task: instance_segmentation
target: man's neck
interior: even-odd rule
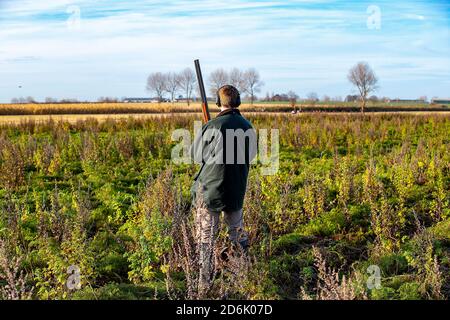
[[[219,114],[217,115],[220,116],[232,113],[233,114],[239,114],[240,116],[240,113],[238,109],[236,108],[228,108],[224,107],[226,108],[221,107],[220,110],[221,110]]]

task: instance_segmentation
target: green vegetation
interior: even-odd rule
[[[251,244],[250,261],[239,261],[239,272],[229,272],[230,266],[219,269],[210,298],[291,299],[448,299],[450,295],[450,165],[450,117],[446,115],[309,115],[301,117],[259,115],[249,117],[256,128],[280,128],[280,172],[273,176],[261,176],[257,166],[252,169],[244,211]],[[153,120],[89,121],[76,123],[50,122],[38,124],[31,122],[0,127],[0,297],[4,299],[154,299],[195,298],[196,261],[193,222],[189,191],[192,177],[196,170],[194,165],[173,165],[170,159],[172,147],[171,132],[177,128],[193,128],[194,115]],[[370,290],[366,285],[372,274],[366,270],[373,265],[380,267],[382,285]],[[74,274],[67,274],[70,266],[79,268],[80,290],[69,290],[67,283]]]

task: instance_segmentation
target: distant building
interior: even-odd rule
[[[345,99],[345,102],[354,102],[359,100],[359,96],[357,95],[347,95]]]
[[[156,103],[160,102],[158,98],[124,98],[123,101],[125,103]]]
[[[432,104],[450,104],[450,98],[433,98],[431,101]]]
[[[289,101],[289,97],[285,94],[276,94],[271,97],[271,101],[277,102],[284,101]]]
[[[188,101],[188,99],[180,95],[180,96],[177,97],[179,98],[175,98],[174,101],[175,102],[183,103],[187,103]],[[191,97],[189,100],[190,102],[194,101],[194,98]]]
[[[394,103],[402,103],[419,104],[423,104],[428,103],[423,99],[400,99],[396,98],[398,99],[390,99],[387,101],[385,102]]]

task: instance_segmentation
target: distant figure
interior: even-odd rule
[[[243,206],[246,190],[250,164],[256,154],[256,134],[251,124],[243,117],[238,109],[241,103],[240,94],[236,88],[230,85],[225,85],[218,90],[216,104],[220,107],[221,111],[216,118],[205,124],[202,129],[202,134],[197,136],[192,149],[192,153],[197,163],[201,163],[201,167],[194,180],[192,192],[197,215],[196,221],[199,232],[198,237],[200,249],[200,270],[199,293],[204,294],[209,287],[213,270],[213,264],[212,259],[214,244],[219,229],[220,213],[224,212],[224,219],[228,227],[229,240],[245,251],[249,247],[247,234],[243,229]]]

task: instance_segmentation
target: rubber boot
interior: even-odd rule
[[[244,253],[247,254],[248,252],[249,247],[249,243],[248,239],[247,239],[240,241],[239,244],[241,247]]]

